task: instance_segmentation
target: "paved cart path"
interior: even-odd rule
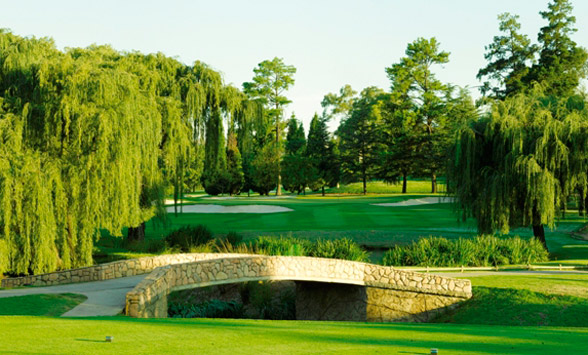
[[[62,315],[62,317],[81,317],[104,316],[113,316],[119,314],[125,306],[126,293],[130,291],[148,275],[146,274],[136,276],[100,281],[43,287],[29,287],[17,289],[4,290],[0,290],[0,298],[30,295],[37,294],[53,294],[70,293],[81,294],[87,296],[87,300],[71,310]],[[430,272],[434,274],[447,277],[465,277],[488,276],[492,275],[496,276],[519,275],[588,275],[588,271],[548,271],[505,271],[457,272]]]
[[[148,274],[101,281],[41,287],[29,287],[17,289],[4,290],[0,290],[0,298],[40,294],[57,294],[68,293],[81,294],[87,297],[86,301],[62,315],[62,317],[80,317],[103,316],[114,316],[121,312],[125,306],[126,293],[133,289],[137,284],[145,278]]]

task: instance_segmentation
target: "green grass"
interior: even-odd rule
[[[388,248],[396,243],[407,244],[421,237],[440,236],[450,239],[475,236],[477,232],[474,220],[459,222],[451,204],[434,204],[415,206],[393,207],[374,206],[373,203],[388,203],[423,197],[422,195],[396,195],[346,196],[330,196],[324,197],[316,195],[281,199],[253,198],[255,199],[241,198],[230,200],[211,200],[200,197],[190,198],[195,203],[231,205],[263,204],[284,206],[294,210],[290,212],[267,214],[201,214],[187,213],[175,215],[169,214],[168,222],[165,226],[151,222],[147,224],[146,236],[148,240],[163,238],[171,231],[186,225],[206,224],[215,234],[222,235],[234,230],[243,235],[246,241],[261,235],[272,236],[293,236],[311,239],[325,238],[329,239],[346,237],[371,248]],[[588,260],[588,241],[575,240],[570,234],[586,223],[586,219],[579,218],[570,211],[567,218],[559,221],[555,230],[546,229],[547,241],[554,260]],[[137,253],[131,253],[124,247],[121,239],[105,236],[97,244],[99,254],[120,258],[134,257]],[[513,230],[510,235],[519,235],[523,238],[532,238],[532,231],[528,228]],[[378,262],[383,252],[377,250],[370,260]]]
[[[379,181],[372,181],[367,183],[367,190],[368,194],[396,194],[402,192],[402,184],[389,184]],[[430,194],[432,188],[431,181],[421,180],[409,180],[407,183],[407,193],[414,194]],[[327,193],[336,194],[359,194],[363,193],[363,184],[360,182],[339,186],[341,187],[325,189]],[[439,180],[437,184],[438,191],[444,193],[446,189],[444,182],[445,181]]]
[[[382,353],[428,354],[431,348],[438,348],[440,354],[551,354],[584,353],[588,329],[575,328],[482,326],[443,324],[379,324],[328,322],[192,319],[155,319],[143,320],[123,318],[99,319],[61,319],[22,317],[1,317],[0,322],[0,333],[5,341],[0,341],[0,353],[87,354],[125,354],[129,353],[188,354],[301,354],[314,353],[361,354]],[[115,337],[113,343],[104,342],[106,335]]]
[[[48,294],[21,296],[14,297],[0,298],[0,315],[17,315],[40,316],[48,316],[53,317],[60,316],[85,301],[87,297],[83,295],[66,293],[67,294]]]
[[[551,295],[522,289],[491,288],[476,286],[473,289],[473,297],[457,309],[440,317],[435,321],[466,324],[509,325],[534,326],[565,326],[588,327],[588,299],[579,297]]]
[[[588,327],[588,275],[579,275],[561,274],[559,275],[481,276],[473,277],[463,276],[472,281],[473,289],[473,297],[458,308],[438,317],[434,322],[443,322],[465,324],[513,326],[563,326]]]
[[[580,297],[588,299],[588,275],[584,274],[559,274],[557,275],[543,275],[491,276],[463,277],[472,280],[472,285],[486,287],[495,288],[522,289],[534,292],[538,292],[550,295],[571,296]]]

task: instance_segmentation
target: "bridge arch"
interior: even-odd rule
[[[358,320],[389,321],[408,320],[415,321],[427,319],[429,315],[453,306],[471,297],[471,284],[469,280],[459,280],[428,274],[417,273],[365,263],[334,259],[303,257],[249,255],[214,259],[163,266],[154,270],[126,296],[126,315],[140,318],[167,317],[167,297],[170,292],[183,289],[252,281],[281,280],[295,281],[300,284],[303,294],[297,295],[297,299],[304,300],[304,309],[321,308],[318,304],[325,301],[316,299],[328,293],[335,298],[345,298],[350,286],[360,287],[360,291],[354,300],[346,300],[345,303],[355,302],[366,310],[359,313]],[[314,319],[311,312],[306,312],[305,319]],[[327,287],[332,292],[323,292]]]

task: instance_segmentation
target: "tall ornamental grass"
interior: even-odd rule
[[[536,263],[548,260],[548,253],[537,239],[525,240],[518,237],[504,239],[491,236],[479,236],[473,239],[465,239],[461,238],[451,241],[445,238],[435,237],[423,238],[408,245],[402,246],[396,245],[385,253],[382,264],[386,266],[476,266],[492,266]]]

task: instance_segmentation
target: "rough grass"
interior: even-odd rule
[[[48,294],[21,296],[14,297],[0,298],[0,315],[18,315],[41,316],[57,317],[67,312],[86,300],[87,296],[76,294],[66,293],[64,294]]]
[[[438,348],[440,354],[561,354],[584,353],[588,329],[574,328],[486,326],[443,324],[369,324],[363,323],[200,319],[135,319],[121,318],[99,319],[62,319],[23,317],[1,317],[0,322],[0,333],[3,339],[0,343],[0,353],[87,354],[135,354],[139,353],[180,354],[304,354],[312,353],[363,354],[379,353],[384,354],[429,354],[431,348]],[[115,337],[113,343],[104,342],[106,335]]]

